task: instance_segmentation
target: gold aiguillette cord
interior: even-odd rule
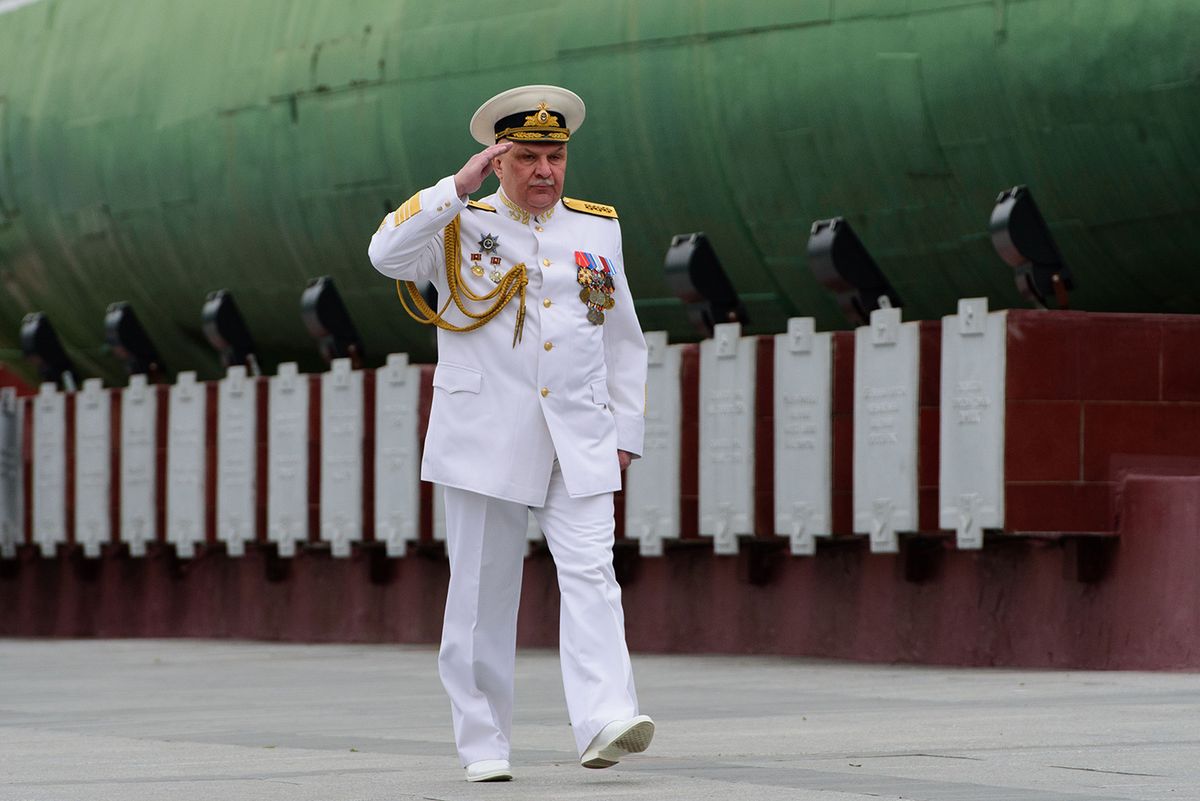
[[[406,312],[419,323],[434,325],[443,330],[464,333],[478,329],[496,317],[514,297],[520,298],[513,338],[513,347],[521,341],[525,316],[527,275],[524,263],[517,264],[507,272],[492,291],[484,295],[475,294],[462,278],[459,243],[459,217],[455,218],[444,231],[445,247],[446,278],[450,296],[440,310],[435,312],[424,299],[414,282],[396,280],[397,294]],[[474,322],[460,327],[446,320],[444,316],[451,303]],[[495,301],[482,312],[470,311],[462,298],[476,302]]]

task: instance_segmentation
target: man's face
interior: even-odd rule
[[[516,143],[514,147],[494,160],[494,168],[507,197],[526,210],[538,215],[549,209],[561,198],[567,160],[567,144],[545,143]]]

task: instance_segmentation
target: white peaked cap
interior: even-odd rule
[[[491,98],[479,107],[470,121],[470,132],[475,140],[484,145],[493,145],[502,138],[514,141],[551,142],[566,142],[582,125],[585,115],[585,105],[579,96],[565,88],[549,85],[529,85],[509,89]]]

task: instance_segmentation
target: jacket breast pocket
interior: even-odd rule
[[[448,363],[439,363],[435,369],[433,380],[433,386],[444,390],[449,393],[465,392],[477,394],[481,391],[482,373],[472,368]]]
[[[610,399],[606,381],[599,381],[591,384],[592,399],[594,404],[608,407]]]

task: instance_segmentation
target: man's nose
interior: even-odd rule
[[[535,166],[535,173],[537,177],[542,178],[550,177],[552,174],[550,167],[549,161],[546,157],[538,160]]]

